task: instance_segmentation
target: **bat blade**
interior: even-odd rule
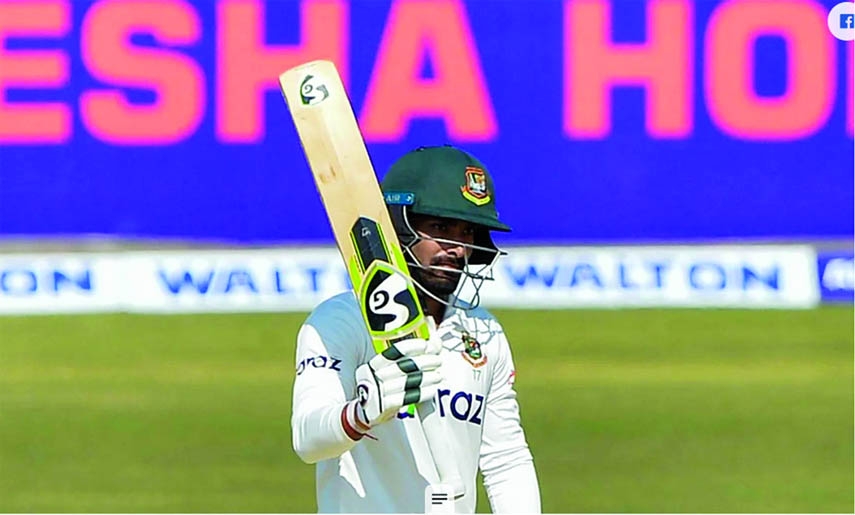
[[[408,337],[429,338],[430,328],[414,287],[371,162],[349,100],[333,62],[321,60],[310,62],[288,70],[279,77],[282,92],[290,111],[317,188],[320,194],[339,249],[352,282],[364,320],[377,352],[384,350],[392,340]],[[451,451],[445,428],[431,402],[427,401],[416,408],[439,483],[451,486],[457,499],[466,493]]]

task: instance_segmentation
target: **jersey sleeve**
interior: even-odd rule
[[[353,447],[358,440],[348,435],[343,417],[344,409],[348,401],[355,398],[355,369],[365,361],[365,340],[368,336],[363,328],[358,308],[347,301],[347,297],[338,296],[319,305],[303,324],[297,336],[296,374],[293,392],[291,420],[293,447],[303,461],[310,463],[339,456]]]
[[[521,423],[519,407],[514,388],[515,370],[509,344],[502,330],[497,333],[497,348],[490,389],[487,399],[479,463],[485,488],[494,513],[518,512],[523,513],[540,513],[541,508],[539,487],[532,458]]]

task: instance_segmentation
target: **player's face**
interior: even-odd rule
[[[474,243],[476,226],[468,222],[446,218],[415,215],[410,220],[413,229],[423,238],[410,248],[421,265],[427,267],[442,267],[463,270],[471,248],[466,246]],[[434,294],[443,297],[454,293],[462,274],[449,271],[435,270],[417,270],[413,272],[416,278],[423,286]],[[436,241],[435,239],[444,240],[450,241]]]

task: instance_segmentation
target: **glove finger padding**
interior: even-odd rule
[[[441,368],[442,362],[442,357],[438,355],[426,354],[426,355],[410,358],[423,373]]]
[[[382,380],[379,389],[385,404],[394,405],[401,407],[417,403],[421,396],[421,390],[423,386],[424,373],[418,370],[417,371],[384,380]]]
[[[399,405],[402,407],[414,404],[419,404],[434,397],[439,386],[442,381],[442,376],[441,372],[437,370],[421,373],[417,373],[383,382],[382,389],[383,399],[392,404]]]
[[[428,355],[439,355],[442,349],[441,342],[435,338],[428,340],[417,338],[413,338],[400,341],[392,345],[380,353],[371,358],[369,362],[374,370],[378,370],[387,364],[398,361],[404,358]]]
[[[413,338],[399,341],[384,350],[381,354],[391,360],[396,360],[403,356],[412,357],[425,354],[438,354],[441,349],[441,343],[438,338],[431,337],[431,339],[427,340],[419,338]]]
[[[425,355],[412,358],[404,358],[398,361],[385,364],[382,368],[376,369],[372,368],[376,377],[381,380],[385,381],[394,379],[403,375],[419,372],[424,372],[440,368],[442,361],[441,356],[431,355]]]
[[[438,352],[424,353],[429,349],[433,351],[436,347],[435,343],[420,339],[410,339],[398,342],[372,358],[369,362],[358,367],[356,373],[357,386],[362,417],[368,426],[372,427],[391,418],[404,406],[421,403],[432,398],[442,380],[441,367],[442,359]]]
[[[430,339],[426,341],[426,345],[425,354],[439,355],[443,349],[442,340],[434,335],[432,335]]]
[[[435,397],[437,391],[443,380],[442,374],[440,370],[434,370],[424,373],[420,390],[421,394],[419,399],[415,404],[420,404],[423,402],[428,401]]]

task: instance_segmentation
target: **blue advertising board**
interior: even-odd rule
[[[105,235],[127,237],[209,240],[237,243],[332,242],[331,233],[275,78],[280,71],[315,58],[332,58],[341,70],[379,176],[401,153],[420,145],[452,143],[475,153],[495,175],[499,215],[515,230],[501,242],[553,243],[851,238],[853,234],[853,45],[832,38],[825,21],[833,2],[812,1],[568,0],[564,1],[404,0],[394,2],[327,0],[96,0],[0,1],[0,236]]]
[[[822,252],[817,255],[817,271],[821,297],[822,301],[832,303],[839,302],[852,303],[855,298],[855,255],[851,249],[847,251]]]

